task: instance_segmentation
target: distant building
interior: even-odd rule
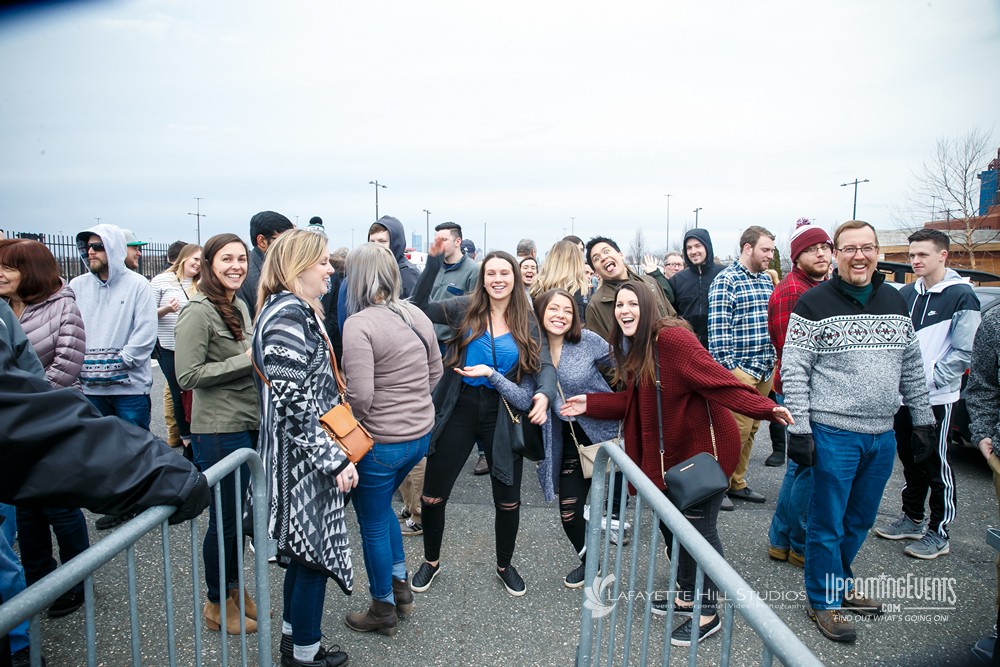
[[[952,242],[949,254],[949,266],[974,269],[1000,275],[1000,204],[989,207],[986,214],[969,218],[968,230],[964,219],[951,219],[930,221],[923,224],[924,228],[943,230],[948,234]],[[915,230],[899,230],[879,231],[879,238],[884,261],[909,263],[907,237]],[[968,252],[971,244],[973,253]],[[973,268],[972,257],[976,258]]]

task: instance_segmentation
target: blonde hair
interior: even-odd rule
[[[264,302],[272,295],[286,290],[291,292],[307,303],[322,320],[324,315],[318,299],[311,299],[304,294],[300,278],[302,273],[328,256],[327,236],[302,229],[293,229],[283,233],[268,247],[262,268],[258,291],[256,313],[262,312]]]
[[[412,326],[413,320],[408,309],[400,298],[401,286],[401,278],[398,265],[391,251],[381,244],[368,242],[356,247],[348,253],[345,264],[347,285],[346,295],[347,299],[346,312],[348,317],[366,308],[373,306],[384,306],[402,318],[407,325]]]
[[[584,265],[583,256],[577,244],[563,240],[555,243],[547,255],[530,289],[530,293],[533,297],[553,289],[561,289],[573,294],[578,292],[583,293],[589,289],[589,283],[584,272]]]
[[[187,244],[182,247],[174,263],[168,271],[173,272],[179,283],[183,284],[184,277],[184,265],[187,260],[191,258],[194,254],[202,252],[202,248],[197,244]],[[195,276],[191,282],[196,285],[199,276]]]

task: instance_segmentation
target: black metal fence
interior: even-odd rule
[[[40,233],[5,231],[7,238],[18,238],[38,241],[47,246],[55,258],[59,266],[61,276],[67,281],[83,273],[87,270],[77,249],[75,236],[55,235]],[[138,272],[149,279],[163,271],[167,266],[166,255],[169,244],[164,243],[151,242],[141,248],[142,252],[139,259]]]

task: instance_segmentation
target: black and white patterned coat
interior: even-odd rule
[[[265,468],[269,506],[268,536],[277,541],[279,561],[295,560],[310,567],[321,570],[336,580],[346,594],[353,589],[353,569],[345,519],[345,495],[337,489],[336,476],[348,463],[345,455],[320,426],[319,417],[340,401],[320,320],[304,301],[287,291],[269,297],[259,315],[253,340],[253,361],[267,379],[269,386],[256,377],[261,407],[260,435],[257,447]]]

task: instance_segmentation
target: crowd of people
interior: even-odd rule
[[[44,244],[20,239],[0,241],[0,294],[13,311],[53,387],[76,388],[100,412],[149,431],[153,358],[166,379],[164,409],[174,446],[203,470],[240,448],[256,449],[265,465],[270,536],[284,573],[280,652],[282,666],[334,667],[349,659],[339,645],[321,646],[321,622],[328,578],[350,593],[355,578],[346,521],[349,501],[357,517],[371,601],[367,608],[345,614],[350,630],[395,635],[399,621],[444,570],[446,504],[473,448],[479,450],[474,473],[489,475],[494,506],[495,573],[506,593],[522,597],[529,587],[515,565],[524,461],[505,422],[519,412],[541,429],[545,455],[536,468],[542,496],[554,502],[573,554],[565,566],[564,586],[583,587],[589,480],[579,452],[594,443],[615,441],[664,492],[664,471],[698,453],[712,453],[728,480],[728,490],[685,508],[682,513],[721,555],[718,512],[767,499],[750,486],[749,457],[762,419],[779,426],[768,465],[787,465],[769,530],[768,556],[802,567],[809,615],[830,640],[855,641],[857,634],[846,612],[878,616],[881,603],[852,590],[852,563],[869,532],[897,455],[905,475],[901,518],[874,531],[880,538],[911,541],[904,553],[927,561],[949,553],[948,527],[955,517],[955,484],[947,453],[949,420],[963,374],[972,367],[969,406],[976,441],[988,461],[999,461],[997,354],[979,354],[995,341],[996,326],[979,331],[979,304],[969,284],[946,266],[950,244],[944,233],[922,229],[908,239],[916,282],[896,291],[876,271],[880,245],[874,226],[854,219],[830,233],[801,219],[791,236],[789,273],[775,265],[775,234],[757,225],[742,231],[736,261],[720,264],[707,229],[688,230],[680,250],[630,263],[611,237],[565,237],[542,256],[530,238],[519,242],[514,255],[496,249],[480,257],[454,221],[438,225],[422,273],[406,259],[403,225],[388,215],[371,224],[366,242],[340,257],[330,254],[321,221],[299,230],[279,212],[263,211],[250,218],[250,246],[234,233],[218,234],[201,246],[177,242],[166,270],[149,282],[134,271],[143,244],[134,233],[105,223],[79,232],[76,243],[88,271],[66,284]],[[234,634],[257,629],[254,599],[239,585],[237,525],[246,510],[247,488],[234,489],[232,473],[223,483],[221,520],[211,512],[203,546],[206,627]],[[63,563],[90,546],[81,509],[27,506],[2,509],[9,542],[16,522],[28,584],[56,568],[49,531],[54,529]],[[680,559],[677,594],[653,601],[653,613],[673,612],[684,620],[669,635],[678,647],[721,629],[716,584],[706,578],[697,621],[693,617],[696,564],[686,552],[671,554],[672,536],[661,524],[667,555]],[[375,442],[368,453],[353,463],[319,421],[338,402],[347,404]],[[52,618],[71,613],[83,605],[83,588],[70,590],[47,610]],[[411,573],[402,545],[405,537],[423,537],[423,559]],[[97,520],[96,529],[114,528],[136,511],[118,506]],[[623,511],[616,503],[609,517],[594,517],[617,526]]]

